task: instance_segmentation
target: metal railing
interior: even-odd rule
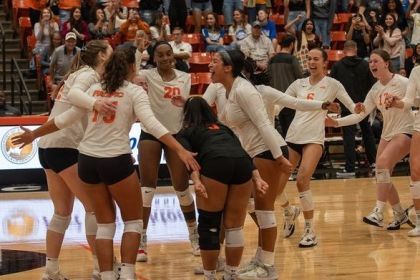
[[[15,58],[11,58],[11,98],[12,106],[15,106],[15,86],[17,87],[19,100],[19,105],[21,114],[25,114],[30,115],[32,114],[32,99],[29,91],[27,87],[21,70]]]
[[[1,43],[2,55],[2,61],[3,79],[3,91],[6,90],[6,41],[6,37],[4,29],[2,24],[0,21],[0,34],[2,39]]]

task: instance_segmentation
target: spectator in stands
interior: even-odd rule
[[[77,37],[77,46],[80,47],[84,46],[89,40],[89,32],[87,23],[81,18],[81,9],[78,7],[72,9],[70,17],[70,19],[62,25],[62,36],[65,37],[68,32],[73,32]]]
[[[243,10],[243,1],[241,0],[224,0],[223,3],[223,8],[224,22],[226,26],[230,26],[230,25],[234,24],[235,20],[234,19],[234,13],[239,10]]]
[[[216,13],[210,12],[211,13],[207,14],[206,19],[207,24],[202,30],[202,35],[205,41],[206,45],[206,52],[214,52],[225,49],[224,44],[223,46],[224,29],[220,27],[219,23],[218,22]]]
[[[31,0],[26,2],[29,7],[29,15],[31,23],[32,26],[36,26],[35,25],[42,17],[42,13],[43,9],[48,8],[48,0]]]
[[[6,101],[6,97],[4,92],[0,90],[0,117],[7,116],[13,116],[20,115],[20,114],[19,110],[9,105],[7,105]]]
[[[142,0],[141,3],[140,15],[143,21],[150,25],[153,25],[153,23],[156,17],[161,13],[161,9],[163,2],[162,0]]]
[[[406,75],[404,76],[409,77],[411,73],[411,72],[415,66],[417,66],[420,62],[420,44],[419,42],[416,46],[412,47],[412,55],[406,58],[405,63],[405,69]]]
[[[269,0],[245,0],[244,3],[247,8],[248,17],[248,21],[251,25],[257,18],[257,13],[261,10],[266,10],[267,8],[271,8],[271,1]]]
[[[135,9],[130,9],[129,12],[129,16],[127,20],[123,23],[121,24],[120,31],[123,37],[123,41],[131,41],[135,39],[136,34],[137,30],[143,30],[147,33],[150,33],[150,29],[148,24],[146,22],[142,21],[137,10]]]
[[[285,30],[293,35],[295,35],[296,39],[294,54],[297,58],[300,64],[304,76],[308,75],[309,71],[307,63],[307,57],[309,50],[321,46],[320,37],[315,33],[316,29],[314,23],[312,19],[306,19],[303,23],[301,28],[297,33],[292,33],[293,29],[290,29],[293,24],[297,21],[299,21],[301,16],[298,15],[298,17],[285,25]]]
[[[330,72],[330,76],[341,82],[349,95],[355,103],[362,102],[365,100],[367,94],[375,82],[376,82],[369,69],[369,65],[367,61],[357,55],[358,51],[358,46],[356,42],[351,40],[345,41],[344,50],[345,57],[338,62],[334,64]],[[337,177],[355,177],[356,146],[355,143],[355,138],[357,130],[356,125],[351,125],[343,127],[343,136],[344,152],[346,160],[345,164],[345,168],[337,173]],[[376,148],[374,135],[368,120],[368,116],[359,123],[362,134],[363,142],[365,149],[367,158],[370,166],[374,166],[376,155]],[[342,117],[346,116],[351,114],[349,110],[344,107],[341,114]]]
[[[386,21],[386,15],[390,13],[394,16],[397,27],[401,30],[402,36],[407,36],[409,31],[408,25],[405,13],[400,0],[384,0],[382,4],[382,11],[381,24],[384,25]]]
[[[73,17],[70,15],[72,14],[72,10],[77,7],[80,8],[81,6],[81,0],[57,0],[58,4],[60,20],[61,26],[62,26]]]
[[[121,6],[120,1],[121,0],[108,0],[105,5],[104,9],[103,9],[107,20],[108,20],[110,25],[114,28],[114,31],[119,31],[121,24],[125,22],[127,20],[128,16],[128,11],[127,7],[125,7]]]
[[[228,35],[232,38],[231,48],[240,48],[240,45],[247,36],[251,34],[251,30],[252,28],[250,24],[246,22],[245,15],[243,11],[243,10],[236,9],[233,13],[233,24],[229,27],[228,31]]]
[[[403,42],[401,30],[397,26],[396,19],[394,15],[388,12],[385,17],[385,21],[384,25],[377,25],[376,30],[378,33],[373,42],[374,46],[378,47],[386,51],[390,55],[391,59],[390,63],[391,63],[394,73],[398,73],[400,69],[403,69],[404,65],[401,64],[400,58],[401,52],[401,48],[403,48]]]
[[[189,67],[188,59],[191,57],[192,53],[192,46],[187,42],[183,42],[182,40],[183,30],[179,27],[175,27],[173,31],[173,36],[174,40],[169,42],[173,50],[174,54],[174,58],[176,59],[175,66],[176,70],[177,69],[188,73]]]
[[[174,27],[179,27],[185,30],[185,25],[188,14],[187,9],[187,5],[185,0],[166,0],[163,2],[168,4],[164,4],[165,6],[165,11],[169,18],[169,21],[171,25],[171,26],[172,31]]]
[[[270,59],[268,66],[268,72],[270,79],[270,85],[274,88],[284,93],[292,82],[303,77],[302,71],[299,62],[296,57],[292,55],[295,47],[295,37],[291,35],[286,35],[280,43],[280,51]],[[294,110],[287,108],[283,108],[278,116],[278,124],[276,126],[283,138],[286,136],[288,128],[294,117]]]
[[[48,75],[51,61],[52,54],[54,53],[55,49],[62,45],[62,38],[60,32],[57,31],[52,34],[52,43],[46,49],[45,47],[43,51],[41,54],[41,69],[44,75]]]
[[[295,19],[300,15],[299,21],[294,21],[296,22],[292,25],[291,25],[289,29],[295,34],[296,30],[300,30],[302,26],[302,24],[301,20],[305,20],[305,19],[310,17],[311,9],[311,1],[309,0],[285,0],[284,3],[284,16],[286,24],[290,23],[291,21]]]
[[[171,34],[168,18],[167,16],[166,16],[161,12],[159,13],[154,14],[154,18],[152,24],[151,28],[150,26],[150,31],[152,39],[153,40],[159,41],[163,40],[165,41],[169,41],[169,37]]]
[[[361,14],[357,14],[348,20],[350,23],[346,31],[347,32],[346,37],[347,40],[351,40],[357,43],[357,56],[363,58],[367,58],[369,55],[369,47],[371,42],[370,35],[365,22]]]
[[[331,40],[329,32],[332,26],[335,13],[336,5],[336,0],[313,0],[311,8],[311,17],[313,20],[316,27],[317,34],[321,39],[323,48],[329,49]]]
[[[269,21],[268,12],[264,9],[258,11],[257,17],[257,21],[261,22],[260,23],[262,33],[265,35],[272,41],[274,49],[276,49],[277,43],[277,37],[276,26],[274,22],[270,20]]]
[[[414,5],[414,3],[410,3],[410,8],[408,16],[412,18],[413,24],[411,42],[410,41],[411,46],[414,46],[420,43],[420,1],[416,1]]]
[[[202,13],[205,19],[206,17],[207,19],[207,15],[213,11],[213,9],[212,4],[210,0],[191,0],[191,6],[193,15],[194,23],[194,33],[200,33],[201,29],[201,23]]]
[[[262,29],[260,21],[253,22],[251,35],[244,39],[241,45],[241,50],[245,55],[248,58],[252,59],[256,64],[256,71],[254,74],[262,73],[266,73],[268,66],[268,62],[271,57],[274,56],[274,48],[271,40],[262,33]]]
[[[54,32],[59,31],[59,27],[57,23],[53,19],[53,15],[52,11],[48,8],[43,8],[40,17],[39,22],[35,23],[34,30],[34,34],[36,38],[36,44],[33,53],[36,54],[42,53],[44,49],[49,47],[51,43],[51,37]]]
[[[52,80],[54,84],[52,87],[53,91],[55,87],[69,71],[73,59],[81,50],[76,46],[76,42],[77,38],[76,34],[72,32],[68,32],[65,37],[65,41],[63,45],[55,49],[54,53],[52,54],[50,66],[50,75]]]
[[[113,27],[106,18],[105,14],[102,8],[98,8],[94,9],[93,21],[89,23],[88,27],[91,39],[103,39],[107,37],[110,37],[114,32]]]

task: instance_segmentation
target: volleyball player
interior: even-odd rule
[[[58,259],[65,232],[71,221],[71,216],[75,196],[80,200],[86,210],[85,221],[85,233],[93,254],[94,268],[92,279],[100,279],[98,263],[95,252],[96,221],[92,206],[78,176],[77,164],[78,152],[77,147],[83,136],[84,128],[82,122],[78,122],[73,125],[58,132],[43,137],[38,141],[39,151],[39,159],[46,175],[49,193],[54,206],[54,214],[49,224],[46,237],[46,269],[42,277],[43,280],[67,279],[59,272]],[[71,108],[72,104],[68,97],[73,89],[79,88],[80,92],[71,93],[76,99],[81,97],[91,85],[99,80],[99,73],[103,72],[104,63],[112,53],[112,49],[106,41],[93,40],[89,43],[81,54],[77,56],[71,67],[74,72],[67,76],[56,97],[54,106],[49,117],[51,119]],[[89,105],[100,111],[108,110],[100,100]]]
[[[420,236],[420,150],[418,149],[420,142],[420,115],[417,111],[414,121],[413,128],[413,134],[410,147],[410,185],[410,189],[414,204],[416,215],[416,221],[415,228],[408,232],[408,236],[413,237]],[[417,94],[420,90],[420,67],[415,67],[410,74],[406,95],[402,98],[397,95],[390,95],[387,99],[387,104],[388,108],[394,107],[409,111],[414,105]]]
[[[299,243],[299,247],[312,247],[317,245],[317,239],[313,227],[313,220],[314,206],[310,183],[311,178],[323,153],[325,134],[325,126],[323,121],[328,112],[324,111],[303,111],[297,110],[293,120],[287,132],[286,139],[289,149],[289,159],[294,169],[299,164],[296,181],[304,217],[305,221],[305,226],[303,235]],[[331,102],[337,98],[340,101],[353,113],[356,107],[342,85],[334,79],[326,76],[326,68],[328,61],[327,53],[323,49],[315,48],[308,52],[308,63],[310,74],[307,78],[299,79],[292,83],[286,91],[287,95],[294,96],[300,99],[326,101]],[[357,106],[358,113],[362,106]]]
[[[251,159],[241,146],[239,140],[231,130],[220,122],[206,101],[200,97],[191,97],[185,102],[184,109],[183,129],[178,133],[178,140],[189,150],[198,154],[197,158],[201,167],[200,172],[194,171],[191,176],[197,196],[197,205],[199,214],[198,225],[200,251],[204,269],[204,279],[216,279],[216,271],[220,246],[219,239],[222,224],[225,231],[226,245],[225,250],[226,260],[225,273],[223,279],[227,280],[236,279],[238,269],[244,246],[243,227],[245,219],[248,200],[251,194],[253,171],[253,165]],[[268,186],[266,185],[261,190],[262,194]]]
[[[174,149],[184,163],[193,170],[198,170],[199,166],[191,154],[187,151],[171,136],[166,128],[156,120],[151,109],[148,97],[142,88],[129,82],[136,74],[134,50],[127,49],[114,52],[106,66],[102,82],[94,85],[87,92],[92,96],[99,99],[109,99],[115,106],[116,110],[114,114],[104,115],[94,111],[88,113],[88,124],[83,138],[79,146],[79,176],[90,199],[91,199],[98,223],[96,246],[102,280],[113,280],[117,278],[113,270],[113,239],[116,229],[114,200],[119,207],[124,224],[124,232],[121,244],[121,271],[118,279],[135,280],[135,265],[142,227],[142,220],[141,207],[142,197],[131,156],[131,150],[129,142],[129,132],[133,123],[139,119],[152,134],[169,147]],[[36,137],[69,125],[82,117],[86,112],[83,108],[73,107],[70,110],[48,121],[46,125],[34,131],[27,131],[13,140],[15,144],[32,142]]]
[[[378,79],[366,97],[364,103],[365,111],[358,115],[353,114],[342,118],[336,119],[327,118],[326,123],[329,126],[345,126],[354,124],[362,120],[371,112],[378,108],[382,114],[384,122],[376,159],[376,182],[377,198],[376,205],[371,213],[362,219],[365,223],[379,227],[383,227],[384,223],[384,212],[387,201],[391,204],[394,215],[393,221],[387,227],[388,230],[397,230],[405,223],[409,222],[408,211],[402,208],[397,190],[391,180],[392,172],[396,164],[408,154],[410,150],[410,146],[413,130],[413,117],[409,106],[405,106],[403,110],[396,108],[388,108],[386,100],[389,95],[396,96],[402,99],[406,94],[408,79],[392,72],[390,58],[389,54],[385,51],[378,49],[371,52],[369,64],[370,69],[374,77]]]
[[[142,234],[142,238],[137,258],[138,261],[147,261],[147,229],[153,198],[156,188],[162,149],[164,150],[167,164],[175,191],[177,196],[188,227],[189,237],[194,255],[200,256],[198,241],[197,225],[196,220],[194,199],[189,190],[189,182],[187,170],[175,153],[160,141],[151,135],[146,127],[142,127],[138,148],[139,165],[141,186],[143,197],[143,216],[144,226]],[[164,41],[158,41],[153,48],[153,59],[157,67],[152,69],[140,71],[140,76],[145,79],[147,86],[151,107],[157,119],[169,130],[172,135],[176,135],[181,128],[182,122],[182,109],[172,105],[170,100],[174,96],[180,95],[187,99],[189,95],[191,84],[191,79],[190,74],[174,69],[174,57],[172,48],[168,42]]]

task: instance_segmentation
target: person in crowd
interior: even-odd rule
[[[252,24],[256,19],[257,21],[257,15],[260,10],[265,10],[271,8],[271,1],[267,0],[245,0],[244,3],[244,5],[246,8],[248,16],[248,23]]]
[[[311,1],[309,0],[285,0],[284,3],[284,16],[286,24],[287,24],[294,20],[300,15],[300,19],[299,21],[295,21],[294,25],[291,25],[289,29],[292,33],[296,33],[296,31],[301,29],[302,25],[301,21],[307,19],[305,18],[310,18],[311,10]]]
[[[420,43],[419,43],[413,47],[412,48],[413,51],[411,56],[407,57],[405,61],[405,69],[406,75],[404,76],[410,77],[411,73],[411,72],[415,66],[417,66],[420,61]]]
[[[202,15],[206,20],[208,15],[208,14],[212,12],[213,11],[212,2],[209,0],[191,0],[191,5],[194,22],[194,33],[201,33]]]
[[[234,16],[235,11],[243,11],[244,6],[243,5],[243,1],[241,0],[224,0],[223,3],[223,8],[224,22],[226,26],[231,26],[235,21]],[[244,16],[243,19],[244,20],[245,20]]]
[[[358,44],[350,40],[345,42],[344,47],[344,53],[345,57],[333,65],[329,76],[339,81],[344,87],[351,98],[356,103],[364,101],[368,93],[376,81],[369,69],[369,65],[367,61],[357,55],[358,51]],[[355,139],[357,129],[355,125],[343,127],[343,140],[344,152],[346,160],[344,169],[337,172],[337,177],[355,177],[356,148]],[[369,166],[374,167],[376,156],[376,148],[375,139],[367,116],[366,118],[359,122],[360,130],[361,128],[363,142]],[[351,113],[346,108],[342,110],[341,115],[343,118]]]
[[[150,30],[149,26],[146,22],[142,21],[140,17],[137,9],[130,9],[129,11],[129,15],[127,20],[121,24],[120,29],[120,33],[122,34],[123,40],[124,41],[132,41],[135,39],[136,33],[138,30],[142,30],[149,34]]]
[[[319,0],[317,1],[312,1],[311,11],[310,15],[313,21],[316,28],[317,35],[321,38],[323,48],[329,49],[330,47],[331,40],[329,32],[332,26],[335,12],[336,8],[336,0]]]
[[[40,15],[39,22],[35,23],[34,30],[34,34],[36,38],[36,42],[35,47],[33,51],[34,54],[41,54],[44,49],[48,48],[51,44],[51,40],[53,33],[59,31],[59,27],[57,23],[53,19],[53,15],[52,11],[48,8],[43,8]]]
[[[92,15],[93,21],[88,24],[88,29],[90,34],[90,38],[95,39],[103,39],[109,37],[114,34],[114,32],[113,25],[109,23],[102,8],[97,8],[93,10],[94,14]]]
[[[231,38],[232,39],[231,48],[240,48],[240,45],[247,36],[251,34],[251,28],[252,28],[250,24],[246,22],[245,15],[243,11],[244,10],[240,10],[236,9],[233,13],[233,22],[231,26],[230,27],[229,25],[228,34]]]
[[[175,68],[182,71],[187,72],[189,71],[189,64],[188,60],[192,55],[192,45],[187,42],[185,42],[181,39],[183,39],[183,29],[179,27],[175,27],[172,34],[173,36],[173,40],[169,42],[173,50],[175,60]]]
[[[257,16],[257,20],[260,24],[262,33],[272,41],[274,49],[276,49],[278,43],[277,40],[277,34],[276,27],[275,23],[271,20],[269,19],[269,15],[267,10],[263,9],[258,11]]]
[[[171,2],[166,6],[169,8],[165,8],[165,11],[169,18],[169,22],[171,23],[171,28],[179,27],[183,29],[184,30],[186,30],[186,25],[185,25],[188,14],[187,8],[187,4],[185,0],[167,0],[163,2]]]
[[[152,40],[160,41],[162,40],[169,41],[169,38],[171,34],[170,27],[168,20],[168,17],[166,16],[161,12],[156,14],[155,13],[154,19],[150,28],[150,31]]]
[[[49,47],[45,48],[41,54],[41,68],[42,72],[44,75],[48,75],[50,71],[51,58],[55,50],[62,45],[62,39],[61,34],[58,30],[52,34],[52,36],[51,43]]]
[[[82,5],[81,0],[61,0],[57,1],[51,1],[54,6],[57,2],[58,4],[58,8],[60,20],[61,29],[62,29],[64,24],[72,18],[71,14],[72,14],[73,9],[77,8],[81,9]]]
[[[84,46],[89,40],[90,39],[89,34],[88,26],[86,22],[81,18],[81,9],[78,7],[74,8],[73,8],[70,15],[70,19],[63,24],[61,33],[63,37],[65,37],[67,33],[72,32],[76,34],[77,40],[77,46],[80,47]]]
[[[161,0],[142,0],[140,4],[140,15],[143,21],[145,21],[149,26],[153,25],[155,20],[161,12],[162,8],[163,1]]]
[[[370,50],[371,40],[369,31],[362,15],[357,13],[354,17],[348,20],[351,22],[347,29],[346,34],[346,39],[356,42],[357,46],[357,56],[363,58],[367,58]]]
[[[105,3],[103,10],[105,14],[105,18],[108,20],[110,28],[108,29],[113,30],[115,31],[113,32],[117,32],[120,30],[121,24],[125,22],[129,16],[129,12],[127,7],[121,6],[121,1],[119,0],[107,0]]]
[[[211,12],[207,14],[206,19],[207,24],[206,25],[202,30],[202,35],[205,41],[206,45],[206,52],[215,52],[219,50],[225,49],[224,43],[223,41],[224,33],[224,29],[220,27],[219,23],[218,22],[217,14]]]

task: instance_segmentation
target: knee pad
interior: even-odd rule
[[[126,221],[124,223],[124,228],[123,233],[130,232],[141,234],[143,229],[143,223],[142,219],[136,219],[138,220],[134,220]]]
[[[187,190],[181,191],[176,191],[176,194],[178,198],[179,202],[181,206],[187,206],[191,205],[194,201],[193,197],[190,191],[189,192],[189,188],[185,189]]]
[[[92,212],[86,212],[85,215],[85,234],[88,235],[96,235],[97,231],[98,228],[95,214]]]
[[[53,216],[48,227],[48,230],[63,234],[64,234],[68,227],[71,221],[71,216],[62,216],[55,214],[53,214]]]
[[[220,250],[220,228],[222,216],[222,211],[218,212],[210,212],[199,209],[198,227],[199,239],[199,243],[200,249],[205,250]]]
[[[243,247],[244,245],[244,241],[243,228],[241,227],[239,228],[235,228],[225,229],[225,241],[226,247]]]
[[[277,226],[277,225],[275,216],[274,211],[267,210],[269,211],[263,210],[255,210],[255,215],[256,213],[259,228],[262,229],[272,228]]]
[[[311,190],[306,190],[308,191],[301,192],[299,193],[299,197],[301,202],[302,210],[305,211],[310,211],[314,210],[314,206],[312,194]]]
[[[378,169],[377,167],[376,172],[376,182],[379,183],[391,183],[391,178],[389,169]]]
[[[115,234],[116,229],[116,225],[115,223],[101,224],[97,223],[98,228],[96,236],[96,239],[100,239],[113,240],[113,238]]]
[[[249,198],[249,201],[247,206],[247,210],[249,214],[255,213],[255,203],[254,198]]]
[[[151,206],[156,188],[148,187],[141,187],[142,193],[143,207],[151,207]]]
[[[420,199],[420,181],[411,181],[410,184],[410,190],[412,197],[412,199]]]

